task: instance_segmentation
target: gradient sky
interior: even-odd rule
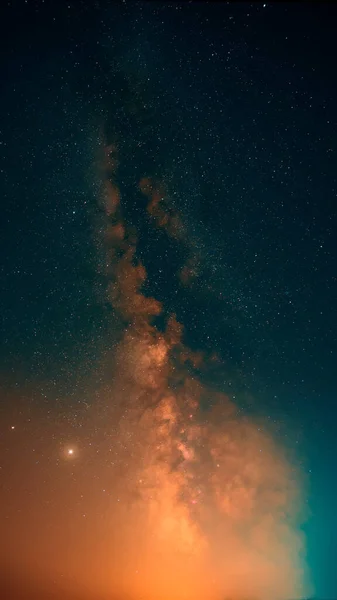
[[[66,486],[67,473],[59,477],[38,455],[49,461],[60,444],[66,453],[74,442],[83,464],[94,470],[94,463],[81,454],[83,411],[95,405],[98,390],[109,384],[110,357],[120,338],[121,324],[104,296],[105,280],[100,270],[104,259],[100,238],[98,154],[102,129],[120,141],[121,187],[127,199],[126,216],[139,233],[139,255],[148,272],[145,294],[155,296],[185,327],[185,341],[192,349],[218,353],[226,369],[206,374],[218,391],[233,387],[246,414],[258,411],[274,425],[283,445],[295,452],[310,483],[307,501],[312,515],[306,527],[309,566],[319,598],[336,598],[337,519],[335,514],[336,326],[337,281],[336,206],[336,86],[334,72],[336,8],[330,4],[284,3],[117,3],[109,8],[109,3],[18,2],[2,7],[1,186],[2,197],[1,242],[1,370],[3,429],[1,444],[5,506],[1,519],[7,536],[17,511],[24,524],[27,488],[37,511],[30,472],[35,469],[37,486],[50,477],[50,490]],[[194,294],[177,284],[175,275],[191,248],[171,246],[161,232],[150,228],[142,215],[145,204],[133,184],[147,173],[164,178],[176,192],[176,204],[186,223],[201,275]],[[84,438],[98,441],[106,429],[96,423],[94,432]]]

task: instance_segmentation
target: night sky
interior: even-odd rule
[[[289,542],[293,551],[302,530],[308,571],[303,586],[284,588],[286,596],[298,591],[321,598],[337,599],[336,435],[337,255],[336,110],[337,94],[335,72],[337,10],[332,3],[117,3],[18,1],[1,5],[1,209],[0,383],[2,391],[0,452],[2,565],[13,575],[2,579],[8,597],[30,598],[14,583],[20,579],[26,589],[55,586],[54,593],[86,589],[85,597],[123,597],[161,600],[159,583],[146,574],[140,586],[118,587],[116,575],[107,576],[124,548],[118,572],[132,581],[145,566],[134,550],[146,530],[141,519],[149,508],[157,530],[166,509],[168,522],[186,522],[191,539],[210,543],[210,564],[218,572],[250,575],[241,562],[269,582],[264,592],[254,574],[253,597],[267,598],[279,592],[279,581],[252,551],[238,551],[239,517],[232,508],[218,527],[228,541],[224,550],[206,517],[195,513],[200,504],[213,516],[225,514],[213,506],[219,487],[209,461],[219,457],[220,437],[233,446],[232,463],[221,449],[220,468],[224,481],[241,480],[242,497],[233,501],[236,510],[247,493],[243,472],[249,456],[266,451],[266,464],[252,458],[258,473],[252,515],[260,524],[273,504],[276,487],[284,500],[275,501],[272,535],[279,536],[280,515],[287,520],[299,492],[305,517],[289,516]],[[185,558],[173,559],[178,532],[162,540],[164,571],[154,543],[144,542],[149,559],[165,581],[165,569],[180,574],[169,598],[188,600],[196,563],[180,575]],[[141,471],[152,481],[166,507],[132,486]],[[275,555],[283,579],[297,578],[280,556],[287,555],[287,542]],[[212,414],[222,407],[227,416],[227,403],[235,402],[235,419],[218,424]],[[223,596],[248,593],[233,586],[220,588]],[[217,566],[230,552],[238,559],[232,566]],[[248,541],[253,520],[242,526]],[[158,410],[169,428],[163,435]],[[218,493],[229,499],[227,487]],[[253,423],[262,436],[257,442]],[[153,458],[160,445],[162,456]],[[123,504],[123,515],[114,507]]]

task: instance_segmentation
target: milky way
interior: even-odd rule
[[[114,355],[111,377],[113,382],[109,388],[110,404],[105,417],[114,425],[114,458],[111,476],[116,502],[110,516],[113,526],[110,579],[115,591],[132,598],[187,598],[283,598],[298,597],[306,591],[306,574],[303,560],[304,542],[300,529],[303,510],[301,495],[301,477],[261,421],[245,418],[228,397],[205,386],[197,375],[207,359],[203,354],[190,351],[183,342],[183,329],[174,314],[166,315],[164,327],[158,328],[154,324],[163,311],[162,303],[142,292],[147,274],[137,255],[137,234],[123,218],[123,200],[118,184],[118,147],[110,144],[104,148],[104,174],[102,197],[106,220],[104,269],[108,281],[107,296],[113,308],[117,310],[124,325],[124,333]],[[163,183],[147,177],[140,180],[139,187],[148,200],[147,211],[155,227],[162,227],[179,245],[184,241],[182,221],[170,202]],[[187,261],[192,265],[195,259],[190,251]],[[187,274],[181,283],[188,283]]]

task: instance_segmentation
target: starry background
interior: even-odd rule
[[[118,334],[114,316],[102,300],[103,283],[99,275],[100,256],[95,225],[97,218],[95,169],[97,129],[103,117],[123,140],[123,186],[129,193],[128,213],[143,233],[140,252],[149,273],[149,292],[165,302],[184,324],[189,345],[219,352],[242,386],[249,390],[272,421],[278,422],[284,440],[291,428],[311,480],[310,499],[311,519],[307,526],[308,558],[319,597],[337,598],[335,559],[337,548],[335,435],[337,257],[336,232],[336,83],[334,74],[336,8],[330,4],[271,3],[107,4],[15,2],[2,7],[1,185],[2,201],[1,236],[1,376],[5,430],[2,437],[2,452],[14,470],[19,433],[7,426],[22,421],[22,437],[30,427],[24,415],[33,413],[38,424],[41,409],[53,419],[76,426],[76,412],[89,403],[97,385],[104,381],[106,349],[114,346]],[[180,260],[161,238],[153,239],[138,215],[139,199],[131,190],[135,178],[145,168],[168,171],[198,247],[205,276],[196,299],[176,288],[171,274]],[[48,425],[35,425],[36,444],[47,438]],[[157,261],[150,249],[155,242],[165,250]],[[26,440],[27,461],[32,449]],[[14,510],[24,510],[18,499]],[[33,458],[36,469],[44,468]]]

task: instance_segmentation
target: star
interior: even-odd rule
[[[63,459],[67,460],[74,459],[78,457],[78,447],[74,445],[64,445],[61,451],[62,453]]]

